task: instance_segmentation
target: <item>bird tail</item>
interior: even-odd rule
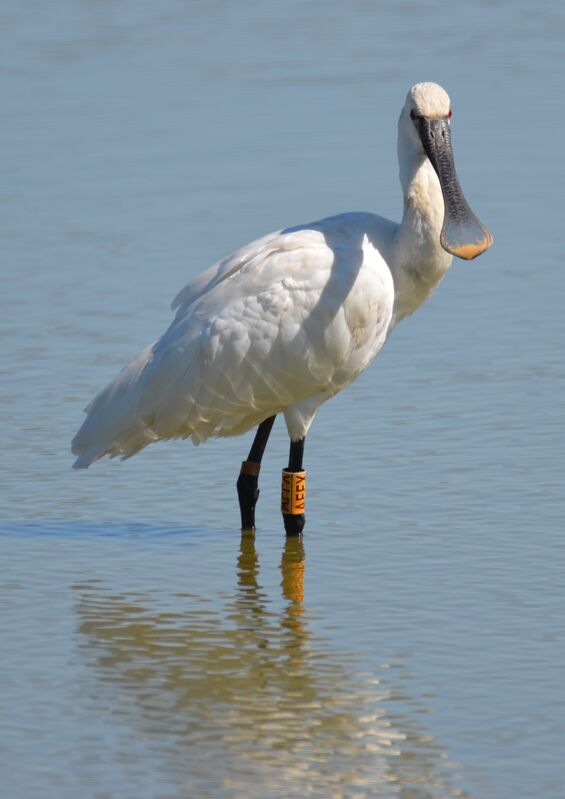
[[[71,450],[77,457],[72,467],[77,469],[86,468],[95,461],[106,455],[113,457],[119,456],[123,459],[130,457],[159,437],[153,432],[148,424],[143,422],[137,414],[143,383],[141,376],[151,359],[153,344],[144,350],[109,383],[94,399],[85,410],[87,417],[72,441]]]

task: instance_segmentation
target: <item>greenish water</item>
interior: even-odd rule
[[[20,799],[315,797],[558,799],[563,795],[564,454],[563,269],[562,47],[565,16],[558,2],[528,3],[334,3],[115,2],[63,3],[6,2],[0,13],[2,52],[0,375],[0,558],[0,767],[5,794]],[[264,460],[256,539],[240,536],[234,483],[250,439],[217,441],[197,449],[183,441],[158,445],[125,463],[101,463],[84,473],[72,473],[69,442],[91,397],[134,353],[161,333],[170,320],[169,302],[190,277],[246,241],[274,229],[346,210],[372,210],[398,219],[400,206],[395,144],[397,115],[410,84],[435,79],[452,94],[455,155],[465,195],[496,238],[493,250],[471,265],[456,264],[430,303],[398,328],[374,366],[350,389],[322,408],[307,439],[308,511],[304,542],[285,542],[279,510],[280,471],[287,458],[287,436],[279,420]]]

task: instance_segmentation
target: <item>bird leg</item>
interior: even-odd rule
[[[259,495],[258,478],[261,462],[276,416],[272,415],[259,425],[252,445],[247,460],[243,462],[237,482],[237,487],[241,516],[242,530],[255,529],[255,507]]]
[[[287,535],[298,535],[302,533],[305,522],[305,516],[306,472],[302,469],[305,437],[295,442],[291,441],[288,468],[282,471],[282,487],[281,508]]]

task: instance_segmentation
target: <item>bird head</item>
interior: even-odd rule
[[[399,121],[400,140],[417,158],[429,160],[438,177],[444,202],[444,217],[440,237],[440,243],[444,250],[462,259],[469,260],[475,258],[489,248],[493,242],[492,235],[471,210],[463,194],[456,172],[451,141],[451,123],[452,113],[450,99],[446,91],[436,83],[426,82],[414,85],[408,93]]]

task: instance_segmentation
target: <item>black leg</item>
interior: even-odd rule
[[[242,463],[241,470],[237,482],[237,487],[241,516],[242,530],[255,528],[255,507],[259,495],[258,482],[261,461],[276,417],[271,416],[259,425],[252,445],[247,460]]]
[[[301,535],[305,522],[304,510],[305,506],[306,474],[303,470],[303,457],[305,437],[295,442],[291,442],[288,468],[283,470],[282,485],[282,510],[285,528],[287,535]]]

